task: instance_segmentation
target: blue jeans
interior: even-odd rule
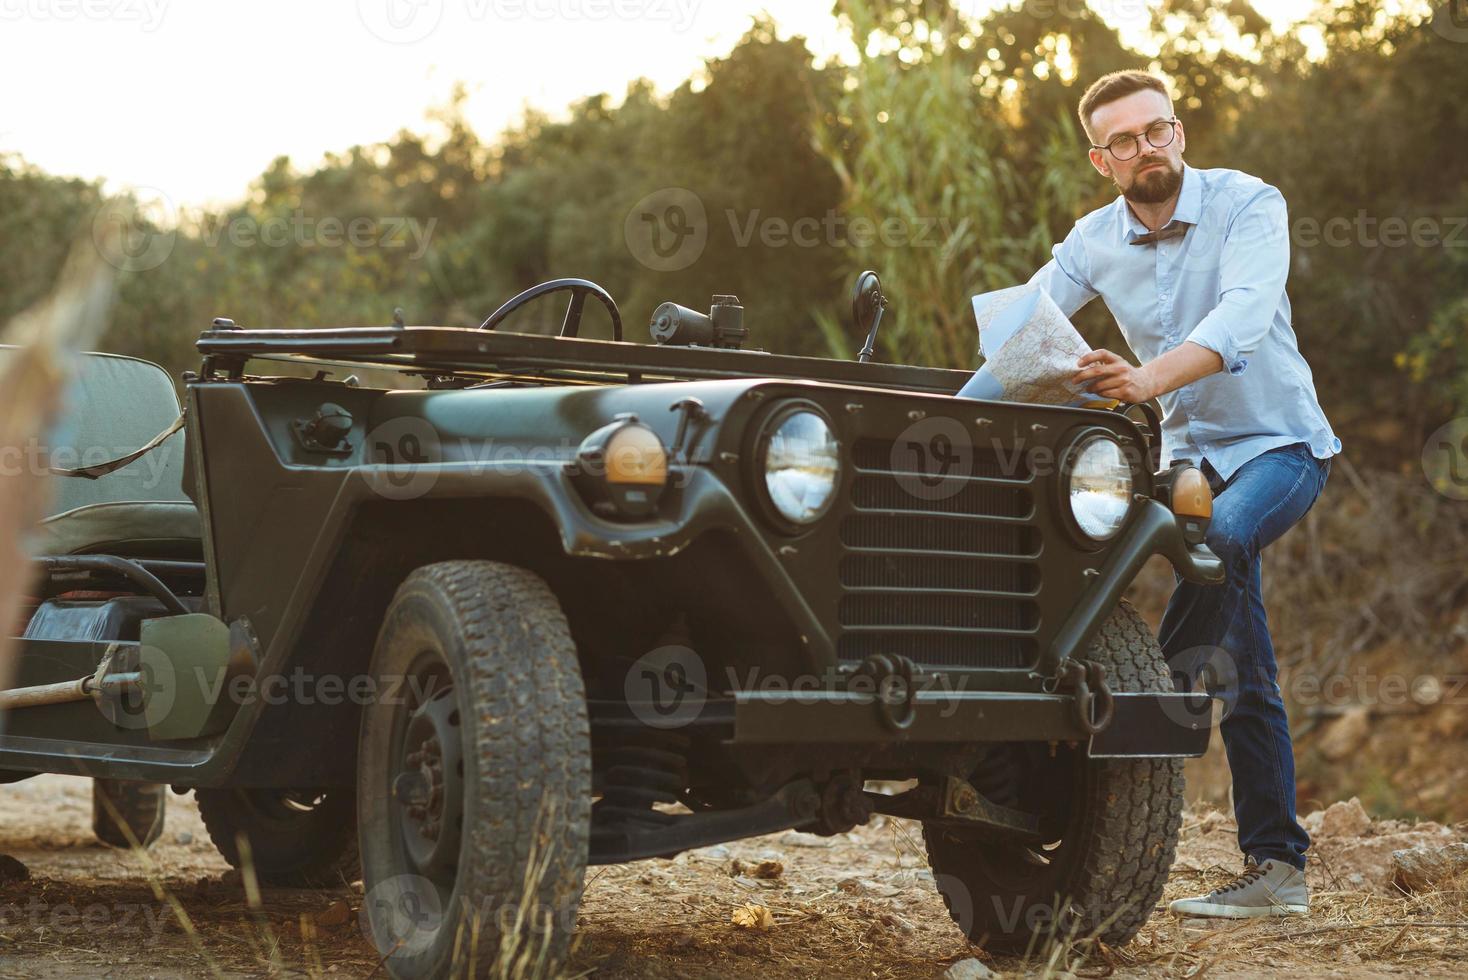
[[[1204,674],[1214,695],[1225,702],[1221,729],[1233,783],[1240,850],[1260,862],[1271,858],[1303,869],[1310,838],[1296,820],[1294,762],[1288,720],[1277,681],[1278,670],[1261,591],[1261,551],[1306,515],[1330,474],[1330,459],[1316,459],[1306,443],[1299,443],[1270,450],[1245,463],[1226,483],[1206,460],[1200,465],[1215,495],[1213,516],[1205,541],[1224,563],[1227,575],[1225,583],[1205,586],[1180,579],[1163,616],[1159,640],[1180,687],[1186,690]]]

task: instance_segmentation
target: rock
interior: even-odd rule
[[[345,901],[338,900],[314,917],[317,925],[327,928],[336,928],[347,924],[351,918],[351,909]]]
[[[1454,842],[1457,838],[1449,829],[1436,824],[1422,823],[1405,830],[1382,833],[1383,827],[1373,826],[1373,835],[1361,837],[1319,837],[1310,851],[1318,858],[1313,864],[1320,881],[1334,887],[1359,885],[1363,880],[1367,889],[1380,894],[1400,896],[1401,891],[1392,884],[1393,866],[1392,855],[1395,851],[1422,846],[1437,848]]]
[[[29,879],[30,872],[27,866],[13,856],[0,854],[0,882],[16,881]]]
[[[881,916],[880,921],[884,924],[894,929],[909,933],[915,932],[916,928],[913,924],[902,918],[890,913]]]
[[[958,961],[951,966],[943,974],[944,980],[988,980],[999,976],[982,962],[974,957]]]
[[[1324,811],[1319,822],[1319,835],[1329,837],[1360,837],[1371,827],[1371,819],[1355,796],[1349,800],[1333,804]]]
[[[1449,879],[1468,872],[1468,843],[1453,843],[1442,847],[1419,846],[1392,852],[1393,884],[1405,891],[1412,892],[1427,891]]]
[[[193,835],[187,831],[183,831],[176,834],[175,839],[178,844],[183,845],[190,845],[193,841]]]
[[[781,862],[773,860],[763,860],[753,868],[752,873],[755,878],[764,879],[776,879],[782,877],[785,868]]]
[[[1370,706],[1358,705],[1350,708],[1326,728],[1317,744],[1321,754],[1331,761],[1342,761],[1357,751],[1370,735]]]

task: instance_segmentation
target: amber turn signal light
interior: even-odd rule
[[[659,438],[650,428],[635,423],[618,428],[607,441],[603,449],[607,481],[612,483],[654,485],[661,486],[667,481],[667,454]]]
[[[647,519],[656,513],[659,501],[669,479],[668,454],[657,434],[632,413],[624,413],[586,437],[577,451],[576,459],[567,466],[568,473],[596,514],[611,519]]]
[[[1176,474],[1171,485],[1171,503],[1173,512],[1180,516],[1206,519],[1211,517],[1213,496],[1207,480],[1203,473],[1197,467],[1186,467]]]

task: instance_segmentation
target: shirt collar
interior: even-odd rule
[[[1202,181],[1197,171],[1184,164],[1182,182],[1177,205],[1172,220],[1193,225],[1197,224],[1201,216],[1202,198]]]
[[[1168,226],[1178,222],[1194,225],[1198,223],[1202,207],[1202,182],[1196,170],[1184,164],[1182,182],[1176,207]],[[1123,238],[1128,242],[1142,235],[1149,233],[1149,229],[1134,214],[1123,195],[1117,195],[1116,204]]]

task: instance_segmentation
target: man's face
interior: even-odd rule
[[[1171,119],[1172,110],[1166,97],[1160,92],[1144,90],[1098,107],[1091,115],[1091,126],[1098,145],[1106,146],[1119,135],[1137,136],[1136,156],[1120,161],[1110,149],[1091,150],[1089,155],[1093,164],[1102,175],[1111,178],[1120,192],[1129,200],[1141,204],[1161,203],[1176,193],[1181,184],[1185,136],[1180,122],[1175,124],[1175,136],[1171,143],[1161,148],[1152,146],[1143,134],[1153,125]]]

